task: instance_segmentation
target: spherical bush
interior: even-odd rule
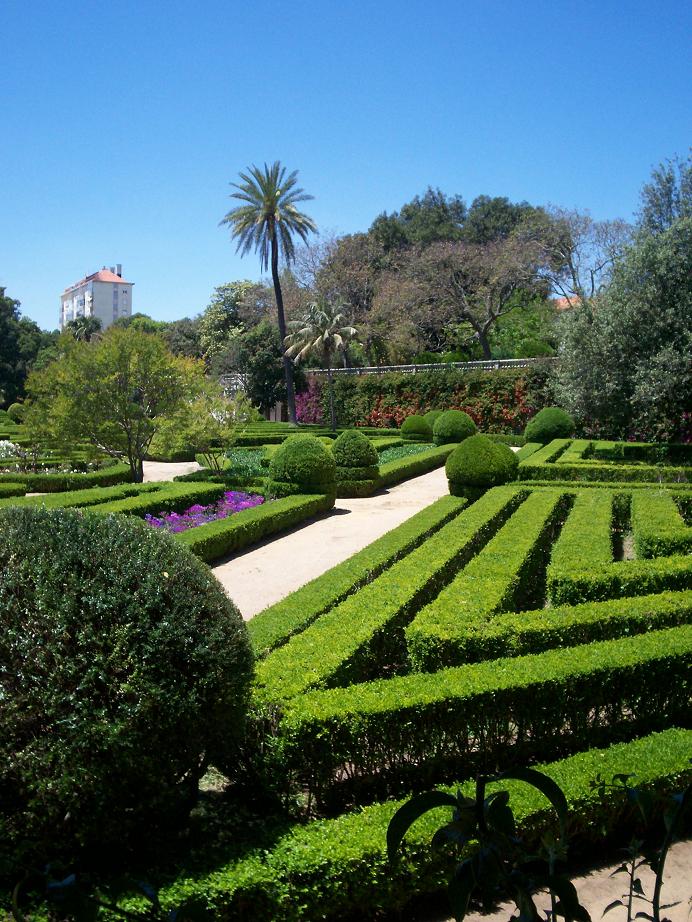
[[[52,860],[99,862],[116,853],[121,856],[138,843],[159,841],[186,818],[211,751],[241,738],[254,659],[243,620],[206,566],[173,538],[135,519],[37,507],[17,507],[0,510],[0,818],[8,863]]]
[[[334,491],[336,464],[331,450],[316,437],[309,435],[295,435],[287,438],[273,455],[270,464],[270,480],[268,486],[270,493],[276,496],[304,493],[309,494],[331,493]]]
[[[378,466],[378,454],[372,442],[362,433],[355,430],[346,430],[334,441],[332,451],[337,467],[352,468]]]
[[[23,404],[17,403],[12,403],[7,410],[7,414],[12,421],[16,423],[20,423],[23,422],[25,415],[25,408]]]
[[[484,435],[474,435],[464,440],[449,456],[446,463],[446,472],[449,483],[450,491],[453,495],[469,495],[515,479],[518,463],[515,453],[506,445],[493,442]]]
[[[433,433],[431,428],[422,415],[411,415],[405,419],[401,427],[401,434],[404,439],[408,441],[427,442],[432,442]]]
[[[575,428],[574,420],[567,412],[557,407],[546,407],[539,411],[527,424],[524,435],[527,442],[534,442],[546,444],[556,438],[567,438],[573,435]]]
[[[434,430],[434,424],[437,419],[444,411],[436,409],[434,409],[425,413],[423,417],[430,427]]]
[[[449,410],[442,413],[435,422],[433,429],[433,437],[436,445],[440,445],[461,442],[476,433],[476,425],[469,415],[459,410]]]

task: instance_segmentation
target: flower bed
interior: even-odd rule
[[[203,505],[195,504],[181,513],[172,512],[168,513],[161,513],[157,516],[146,514],[145,521],[153,527],[164,529],[173,534],[178,533],[225,518],[235,513],[258,506],[264,502],[264,496],[236,491],[226,491],[218,502],[210,505]]]

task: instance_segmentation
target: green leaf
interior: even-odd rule
[[[457,805],[457,801],[453,796],[441,791],[430,791],[415,796],[396,811],[389,824],[387,831],[387,849],[389,862],[393,862],[400,845],[409,828],[420,817],[430,810],[445,806],[454,809]]]

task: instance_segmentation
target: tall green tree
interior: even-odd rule
[[[100,334],[102,329],[102,324],[100,318],[93,316],[79,317],[67,323],[65,328],[76,340],[85,341],[90,341],[96,336]]]
[[[279,332],[283,342],[286,335],[286,323],[279,271],[280,257],[288,265],[293,262],[295,255],[294,237],[298,237],[305,242],[309,234],[316,231],[316,226],[310,217],[300,211],[297,204],[314,198],[297,186],[297,170],[288,174],[278,160],[270,166],[264,164],[263,170],[254,165],[245,173],[240,173],[241,182],[231,184],[235,191],[230,196],[244,203],[231,209],[219,223],[230,226],[232,236],[237,240],[237,249],[243,256],[252,250],[259,254],[262,271],[270,267],[275,294]],[[288,356],[283,356],[289,417],[292,424],[296,422],[294,387],[291,362]]]
[[[304,318],[289,323],[290,334],[285,338],[286,354],[299,362],[314,354],[327,370],[330,407],[330,418],[332,431],[336,430],[336,422],[332,368],[336,356],[343,353],[349,341],[353,340],[357,334],[357,329],[347,324],[346,316],[341,305],[334,304],[321,300],[310,304]]]
[[[52,334],[43,332],[33,320],[21,316],[19,301],[6,295],[5,288],[0,287],[0,391],[3,401],[8,405],[23,397],[25,383],[28,372],[41,349],[53,340]]]
[[[253,288],[253,283],[249,281],[235,281],[214,288],[209,304],[201,316],[199,323],[200,346],[205,360],[209,366],[217,353],[221,351],[230,337],[240,332],[243,326],[240,307],[244,299]]]
[[[286,399],[286,390],[283,366],[283,351],[277,327],[267,320],[263,320],[249,330],[229,340],[224,348],[215,357],[211,366],[211,373],[220,376],[238,377],[242,382],[243,389],[251,401],[267,418],[272,408],[279,402]]]
[[[640,195],[641,207],[638,217],[640,230],[648,234],[661,233],[669,228],[680,217],[692,217],[692,150],[684,160],[678,156],[661,164],[653,170],[650,182],[644,184]]]
[[[128,462],[135,483],[143,480],[143,462],[153,438],[162,421],[180,411],[204,385],[203,367],[201,363],[172,355],[158,336],[131,329],[111,328],[100,338],[91,342],[63,339],[61,356],[41,370],[32,372],[27,382],[27,392],[30,398],[25,424],[29,433],[34,432],[70,447],[77,442],[87,442],[96,451]]]

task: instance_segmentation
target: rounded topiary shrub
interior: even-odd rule
[[[461,442],[476,433],[476,425],[470,416],[461,410],[449,410],[442,413],[435,422],[433,428],[433,437],[436,445],[440,445]]]
[[[423,417],[430,427],[434,430],[434,424],[437,419],[444,411],[436,409],[434,409],[425,413]]]
[[[337,496],[344,497],[367,496],[374,491],[379,473],[379,458],[376,450],[371,441],[362,433],[355,430],[346,430],[334,441],[332,451],[336,464]]]
[[[575,427],[574,419],[565,411],[557,407],[546,407],[539,411],[527,424],[524,435],[527,442],[535,442],[546,444],[556,438],[567,438],[573,435]]]
[[[8,864],[87,858],[91,864],[124,854],[139,842],[156,843],[186,819],[211,752],[241,738],[253,669],[253,656],[243,619],[204,564],[171,536],[156,531],[138,519],[35,507],[0,509],[0,664],[0,825]]]
[[[25,412],[25,408],[23,404],[19,403],[12,403],[7,410],[7,414],[12,421],[16,423],[20,423],[24,420]]]
[[[419,415],[411,415],[405,419],[401,427],[401,435],[403,439],[407,441],[426,442],[432,442],[432,438],[433,434],[432,429],[423,416]]]
[[[332,452],[320,439],[310,435],[294,435],[287,438],[274,453],[269,466],[270,476],[268,487],[269,493],[274,496],[284,496],[296,494],[334,494],[335,487],[336,464]]]
[[[446,463],[446,471],[450,492],[454,495],[475,497],[486,489],[515,479],[518,463],[515,453],[507,445],[493,442],[484,435],[474,435],[464,440],[449,456]]]

